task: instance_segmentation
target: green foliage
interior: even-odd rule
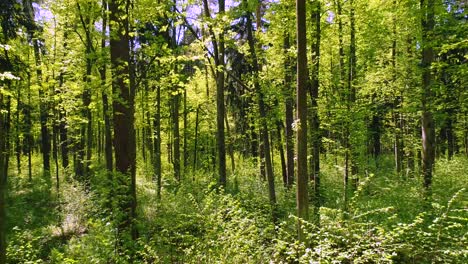
[[[460,208],[453,208],[454,204],[458,202],[465,189],[456,192],[445,207],[435,204],[428,211],[418,214],[411,223],[400,223],[387,227],[378,222],[373,221],[372,217],[363,221],[362,216],[383,214],[395,219],[396,215],[391,215],[392,210],[385,208],[365,212],[352,218],[342,218],[347,214],[339,209],[335,209],[323,207],[320,211],[320,227],[307,222],[305,231],[309,240],[305,244],[299,243],[291,233],[293,223],[283,222],[279,231],[279,235],[275,244],[274,260],[278,263],[288,263],[292,262],[307,263],[313,262],[322,263],[406,263],[410,262],[423,263],[465,263],[468,259],[468,251],[466,247],[467,218],[466,209]]]

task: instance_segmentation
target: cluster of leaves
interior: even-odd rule
[[[434,202],[431,207],[419,214],[410,223],[398,223],[387,227],[383,222],[377,222],[366,217],[377,214],[383,214],[390,218],[398,218],[391,208],[385,208],[369,211],[353,217],[342,210],[322,207],[320,211],[320,225],[305,222],[307,237],[307,243],[298,243],[292,230],[296,221],[283,222],[279,231],[279,236],[275,244],[274,261],[278,263],[289,263],[293,262],[306,263],[442,263],[464,263],[468,260],[467,239],[467,209],[461,207],[466,190],[461,188],[444,206]]]

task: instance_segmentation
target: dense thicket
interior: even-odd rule
[[[467,262],[468,117],[468,6],[464,0],[407,0],[219,1],[83,0],[1,0],[0,13],[0,263],[156,263],[234,263],[293,262],[396,263]]]

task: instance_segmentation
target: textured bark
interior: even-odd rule
[[[312,138],[312,157],[311,164],[312,171],[311,175],[314,182],[314,200],[316,210],[320,205],[320,157],[321,139],[320,122],[318,110],[319,86],[319,76],[320,54],[321,29],[320,25],[321,9],[320,1],[316,0],[313,5],[312,15],[313,35],[312,51],[311,76],[310,92],[311,102],[311,129],[310,127]]]
[[[287,185],[291,186],[294,181],[294,145],[292,124],[294,121],[293,113],[294,107],[294,98],[293,96],[294,92],[292,88],[292,64],[290,56],[288,55],[288,51],[290,47],[290,38],[288,34],[284,38],[284,48],[285,56],[284,69],[285,67],[284,85],[285,111],[285,123],[286,153],[287,175]]]
[[[124,198],[118,202],[123,218],[119,227],[120,232],[129,232],[134,240],[138,235],[134,221],[136,217],[136,207],[137,203],[136,196],[136,143],[134,125],[134,100],[135,96],[134,79],[131,66],[129,40],[128,10],[130,3],[128,0],[111,0],[109,3],[109,26],[111,34],[110,45],[111,62],[113,74],[113,78],[112,86],[114,95],[117,99],[113,100],[114,132],[114,145],[116,165],[117,172],[119,172],[119,183],[121,186],[121,194]]]
[[[298,51],[297,56],[297,89],[296,100],[297,104],[296,129],[297,173],[297,185],[296,194],[298,221],[298,239],[303,242],[305,241],[306,237],[303,232],[301,220],[300,219],[308,220],[308,192],[307,187],[308,183],[307,162],[307,81],[308,77],[307,66],[307,56],[306,23],[306,4],[305,0],[296,0],[296,15],[297,19],[296,23],[297,43],[297,47]]]
[[[433,94],[431,90],[432,80],[431,65],[434,59],[434,52],[432,46],[432,36],[435,22],[434,21],[434,0],[421,0],[422,20],[422,66],[423,70],[422,77],[422,139],[422,171],[425,189],[430,192],[432,181],[432,175],[435,158],[435,126],[430,106],[431,106]]]

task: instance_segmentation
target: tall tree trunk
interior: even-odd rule
[[[297,109],[296,124],[297,174],[297,187],[296,194],[298,221],[298,240],[305,243],[306,237],[305,232],[303,232],[301,219],[308,220],[308,191],[307,187],[308,183],[307,162],[307,95],[307,81],[308,77],[307,62],[307,51],[306,28],[306,4],[305,0],[296,0],[296,13],[297,52],[297,90],[296,95]]]
[[[0,171],[0,264],[6,264],[6,251],[7,247],[6,240],[6,204],[7,182],[7,176],[4,169],[6,165],[5,162],[5,146],[6,142],[5,131],[5,118],[2,112],[0,115],[0,166],[1,164]],[[3,94],[0,94],[0,106],[1,110],[4,110],[3,99]]]
[[[193,166],[192,170],[193,180],[195,180],[195,172],[197,169],[197,163],[198,145],[198,135],[199,117],[200,105],[199,105],[196,110],[195,130],[194,147],[194,153]]]
[[[356,70],[356,40],[355,36],[356,32],[355,27],[355,11],[354,0],[350,0],[350,48],[348,72],[348,104],[349,114],[354,114],[354,106],[356,99],[356,90],[355,86]],[[355,129],[351,127],[353,122],[348,124],[348,135],[347,133],[349,151],[351,155],[351,173],[353,176],[354,182],[354,186],[357,186],[358,179],[357,176],[358,171],[357,154],[355,147],[350,143],[351,137],[351,132]],[[350,116],[350,120],[353,118]]]
[[[187,142],[188,135],[189,131],[188,126],[188,118],[187,99],[187,89],[184,89],[183,102],[183,124],[184,128],[183,145],[183,169],[184,175],[188,168],[188,160],[189,156]]]
[[[294,149],[293,132],[292,125],[294,121],[293,112],[294,108],[294,104],[292,84],[292,78],[293,72],[291,58],[288,53],[290,46],[290,39],[289,34],[286,34],[284,38],[285,67],[284,86],[285,108],[285,126],[286,148],[287,177],[287,185],[291,186],[294,181]]]
[[[396,16],[394,13],[392,20],[392,33],[393,37],[392,42],[391,56],[392,72],[392,83],[394,87],[396,97],[395,99],[394,106],[395,112],[394,110],[393,116],[395,128],[394,150],[395,158],[395,167],[397,175],[401,175],[403,167],[403,158],[404,154],[403,147],[404,149],[403,142],[402,133],[403,129],[402,124],[402,116],[401,112],[402,96],[400,96],[398,91],[396,81],[397,83],[396,53],[397,55],[397,29]],[[396,0],[393,0],[392,4],[395,11],[398,8]]]
[[[64,82],[65,74],[64,70],[61,70],[59,74],[59,87],[58,91],[59,103],[58,120],[59,118],[58,128],[60,137],[59,138],[61,154],[62,164],[63,168],[67,169],[69,165],[69,159],[68,155],[69,149],[67,122],[66,114],[61,97],[62,90]],[[67,41],[63,42],[64,53],[67,49]],[[67,33],[65,30],[64,35],[64,39],[67,39]]]
[[[432,182],[432,175],[435,158],[435,125],[430,107],[432,104],[432,80],[431,67],[434,57],[434,52],[432,46],[433,31],[435,23],[434,18],[434,0],[421,0],[422,20],[422,65],[423,69],[422,78],[422,156],[422,170],[424,181],[424,186],[429,195]]]
[[[218,157],[218,165],[219,181],[221,185],[225,187],[227,182],[226,175],[226,150],[225,145],[224,122],[224,115],[225,110],[224,99],[224,88],[225,76],[224,78],[225,55],[224,32],[219,34],[218,63],[216,63],[216,81],[217,87],[216,91],[217,113],[217,135]],[[225,11],[225,0],[218,0],[219,8],[219,14],[217,15],[223,16]]]
[[[173,145],[173,160],[174,176],[177,181],[180,181],[181,177],[180,164],[180,146],[179,113],[180,95],[177,91],[177,95],[173,95],[172,102],[172,111]],[[178,89],[177,87],[174,89]]]
[[[217,116],[216,120],[217,126],[217,135],[216,133],[218,156],[218,163],[219,185],[225,187],[227,182],[226,171],[226,149],[225,145],[224,122],[225,109],[224,98],[224,92],[225,78],[224,74],[225,60],[225,50],[224,31],[219,34],[217,39],[212,27],[209,27],[209,31],[211,35],[213,48],[214,48],[214,57],[216,73],[216,102]],[[218,0],[218,16],[223,16],[225,12],[225,0]],[[203,0],[204,12],[206,17],[211,19],[210,11],[208,3],[208,0]],[[209,91],[207,85],[207,94]]]
[[[91,33],[92,22],[89,14],[83,14],[79,3],[76,3],[81,23],[85,33],[85,42],[86,72],[83,81],[85,85],[82,97],[83,104],[82,109],[82,117],[87,121],[81,125],[81,129],[80,142],[78,148],[78,157],[79,161],[78,165],[77,176],[80,177],[87,182],[89,181],[89,170],[92,153],[93,136],[92,121],[92,115],[90,107],[91,101],[91,84],[92,66],[94,62],[93,55],[94,57],[94,50]]]
[[[106,86],[106,62],[108,61],[103,58],[102,57],[103,61],[99,68],[101,80],[102,90],[101,94],[103,107],[104,127],[104,148],[106,164],[106,168],[109,172],[113,172],[113,163],[112,144],[111,117],[112,111],[109,107],[108,96]],[[104,57],[104,51],[106,47],[106,43],[107,19],[108,21],[107,11],[108,9],[107,0],[103,0],[102,3],[103,8],[102,12],[103,20],[102,24],[101,47],[102,56]],[[112,182],[112,173],[108,173],[109,177],[110,182]]]
[[[260,85],[259,78],[259,68],[260,68],[258,63],[257,52],[255,48],[255,42],[253,34],[252,23],[252,15],[250,11],[247,15],[247,35],[249,46],[250,54],[252,57],[252,61],[254,80],[254,88],[257,95],[258,104],[261,124],[260,127],[260,132],[262,139],[263,152],[264,156],[265,163],[266,175],[268,180],[269,190],[269,199],[271,204],[274,205],[276,204],[276,199],[274,177],[273,171],[269,137],[267,121],[266,107],[264,99],[264,93]],[[262,25],[257,25],[258,29]]]
[[[130,0],[110,0],[109,5],[109,28],[111,33],[110,46],[111,62],[113,73],[112,83],[113,93],[119,100],[113,100],[114,132],[114,143],[116,167],[119,179],[121,194],[116,194],[123,198],[119,202],[120,209],[123,216],[120,222],[119,231],[124,232],[129,231],[133,239],[136,239],[138,235],[135,223],[137,202],[136,197],[136,144],[134,124],[134,100],[135,96],[134,77],[131,66],[129,40],[130,42],[129,31],[128,10],[130,6]]]
[[[154,121],[154,134],[155,132],[154,139],[154,159],[155,157],[154,166],[155,178],[157,186],[157,198],[160,199],[161,197],[161,187],[162,178],[161,180],[162,175],[161,166],[161,120],[160,122],[161,116],[161,99],[160,86],[157,86],[156,91],[156,111]]]
[[[312,147],[312,175],[314,183],[314,199],[316,211],[317,213],[320,206],[320,156],[321,140],[320,121],[318,111],[319,81],[320,50],[321,30],[320,24],[321,16],[321,5],[320,1],[316,0],[313,6],[312,15],[313,27],[314,31],[313,35],[312,52],[311,76],[312,76],[310,88],[311,106],[312,106],[311,121]]]
[[[339,94],[343,94],[346,95],[347,93],[344,88],[345,86],[345,76],[346,72],[344,60],[345,56],[344,49],[343,36],[343,32],[342,11],[341,0],[338,0],[334,3],[336,4],[338,20],[338,27],[339,49],[339,66],[340,70],[339,85]],[[344,202],[345,206],[347,202],[347,198],[349,175],[350,170],[349,167],[350,156],[349,145],[349,131],[348,126],[345,121],[344,127],[343,142],[345,151],[344,156],[344,198]],[[347,98],[343,98],[345,99],[347,107],[349,105]]]
[[[25,126],[26,134],[25,141],[27,155],[28,157],[28,178],[31,183],[32,179],[32,147],[34,143],[32,132],[32,125],[31,108],[32,110],[31,101],[31,75],[29,71],[27,74],[27,88],[28,102],[24,109],[25,122],[26,128]],[[29,60],[29,48],[28,50],[28,62]]]

